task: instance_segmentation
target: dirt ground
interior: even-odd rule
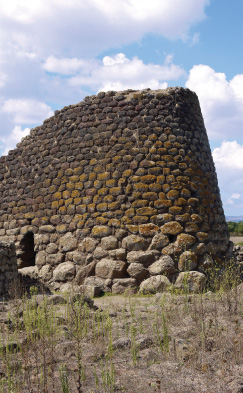
[[[235,244],[239,244],[237,243],[243,242],[243,236],[234,236],[230,237],[230,240]]]
[[[243,284],[226,293],[197,295],[159,294],[152,296],[105,296],[97,299],[85,306],[79,302],[70,301],[59,295],[45,297],[38,295],[24,302],[18,301],[0,304],[1,350],[0,375],[0,393],[103,393],[121,392],[134,393],[243,393]]]

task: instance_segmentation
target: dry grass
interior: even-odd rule
[[[1,303],[0,323],[1,335],[0,392],[29,393],[69,393],[127,392],[134,393],[171,392],[184,393],[194,392],[215,393],[243,393],[243,285],[231,279],[231,289],[226,285],[229,275],[226,281],[222,276],[216,292],[195,295],[174,293],[158,294],[154,296],[106,296],[94,300],[97,309],[83,302],[81,296],[66,295],[65,305],[61,296],[37,295],[33,288],[32,296]]]

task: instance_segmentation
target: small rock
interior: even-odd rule
[[[172,274],[176,272],[177,271],[173,260],[169,255],[164,255],[166,256],[163,256],[158,260],[151,265],[150,266],[148,269],[150,274],[153,275],[162,275],[166,273],[167,274]]]

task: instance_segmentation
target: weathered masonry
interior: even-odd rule
[[[65,282],[72,281],[78,285],[92,283],[117,293],[128,286],[135,289],[149,277],[154,282],[162,282],[165,274],[172,281],[178,277],[178,272],[189,271],[202,271],[208,266],[223,259],[229,245],[229,238],[220,196],[216,173],[198,100],[196,94],[187,89],[179,88],[169,88],[164,90],[154,91],[147,90],[100,93],[86,98],[78,104],[63,108],[41,126],[36,128],[6,156],[0,158],[0,241],[11,241],[16,243],[19,267],[37,265],[39,276],[47,283],[55,282],[56,289]]]

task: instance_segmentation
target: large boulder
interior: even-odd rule
[[[130,277],[134,278],[138,280],[142,280],[148,277],[149,273],[147,269],[140,263],[130,263],[128,268],[127,271],[127,272],[130,276]]]
[[[151,265],[150,266],[148,269],[150,274],[152,275],[156,275],[171,274],[175,273],[177,270],[174,263],[173,259],[168,255],[165,255]]]
[[[204,274],[196,271],[189,271],[185,272],[181,272],[178,276],[174,285],[174,288],[178,289],[184,292],[187,292],[198,293],[202,291],[206,280],[206,278]]]
[[[137,292],[138,289],[136,280],[133,278],[123,278],[119,279],[114,279],[112,287],[112,293],[121,294],[127,293],[127,294],[131,295]]]
[[[127,262],[130,263],[140,263],[147,266],[155,261],[155,254],[152,250],[150,251],[132,251],[127,254]]]
[[[68,281],[72,280],[75,276],[76,272],[76,269],[73,263],[69,262],[66,262],[62,263],[54,269],[53,274],[53,281]]]
[[[153,293],[162,292],[167,291],[171,284],[169,280],[166,276],[160,275],[155,275],[157,276],[153,276],[143,281],[140,285],[140,292],[145,293]]]
[[[126,237],[122,240],[122,247],[130,251],[141,251],[141,250],[145,251],[148,247],[148,242],[143,238],[139,236],[135,235],[131,235]]]
[[[120,278],[124,276],[126,269],[127,265],[124,261],[114,260],[106,258],[103,258],[102,260],[98,262],[96,266],[95,273],[98,277],[105,278],[112,278],[110,279],[116,278]]]
[[[60,242],[59,244],[60,250],[65,252],[74,250],[77,246],[77,239],[73,236],[71,232],[66,233],[64,236],[60,238]]]

